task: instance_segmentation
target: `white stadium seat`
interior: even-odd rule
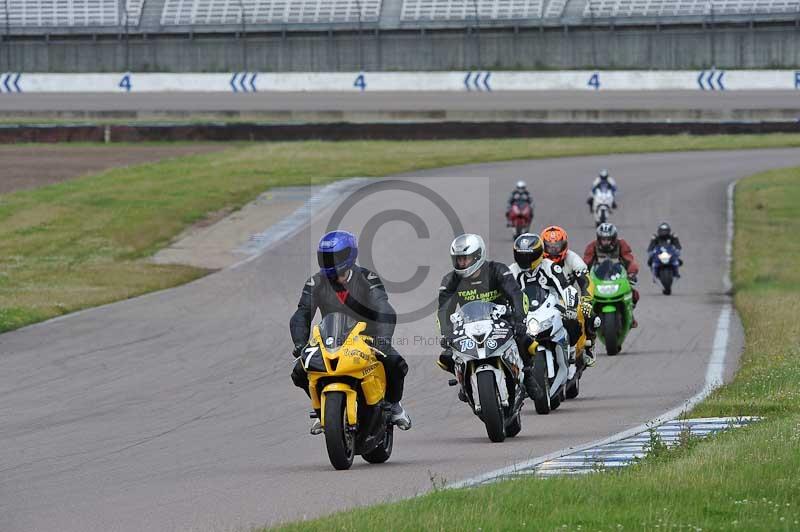
[[[646,17],[669,16],[695,16],[715,14],[726,15],[768,13],[794,13],[800,11],[800,0],[589,0],[583,12],[583,17]]]
[[[538,18],[542,18],[545,0],[404,0],[401,15],[401,21],[461,20],[475,19],[477,9],[477,18],[490,20]],[[556,0],[556,3],[562,3],[561,12],[567,0]]]
[[[239,24],[244,10],[245,22],[249,24],[335,23],[340,22],[357,22],[359,18],[359,5],[361,9],[361,21],[366,22],[377,22],[380,16],[381,0],[240,0],[185,0],[166,0],[160,23],[166,26],[176,26],[202,24],[206,25]]]
[[[119,0],[7,0],[9,27],[65,27],[119,26],[125,23],[124,13],[121,13]],[[143,0],[127,0],[127,9],[129,16],[128,26],[138,26],[143,6]]]

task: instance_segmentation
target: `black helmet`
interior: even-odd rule
[[[607,252],[612,250],[617,246],[618,232],[616,226],[607,222],[599,225],[596,230],[597,244],[600,249]]]
[[[662,222],[657,229],[657,236],[660,238],[665,238],[671,235],[671,229],[670,225],[666,222]]]
[[[532,270],[537,268],[543,259],[543,245],[539,235],[531,233],[525,233],[516,238],[513,247],[514,261],[524,270]]]

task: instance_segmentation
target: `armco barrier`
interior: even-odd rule
[[[285,92],[450,91],[484,92],[554,90],[620,91],[669,90],[712,91],[741,90],[800,90],[800,70],[701,70],[697,71],[563,71],[541,72],[525,71],[407,72],[296,73],[235,72],[226,74],[167,74],[145,73],[91,74],[0,73],[0,93],[52,93],[209,92],[228,93]],[[15,94],[0,94],[4,98]]]
[[[611,122],[607,123],[587,122],[463,122],[381,123],[362,124],[344,123],[300,124],[250,124],[246,123],[174,125],[106,125],[0,126],[0,143],[37,142],[135,142],[158,141],[278,141],[323,140],[335,141],[375,139],[388,140],[415,140],[594,136],[653,135],[690,134],[698,135],[721,134],[800,133],[800,123],[793,121],[777,122]]]

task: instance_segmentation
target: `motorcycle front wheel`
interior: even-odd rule
[[[541,391],[538,397],[533,398],[535,409],[537,413],[543,415],[548,414],[551,410],[550,398],[549,381],[547,374],[547,363],[544,355],[538,354],[534,356],[533,365],[533,372],[534,378]]]
[[[660,281],[663,287],[663,291],[664,295],[670,295],[673,281],[673,270],[669,267],[662,267],[659,272]]]
[[[355,453],[355,435],[347,429],[346,396],[344,392],[328,392],[326,396],[324,415],[324,430],[327,452],[331,463],[336,470],[348,470],[352,465]]]
[[[481,416],[484,422],[489,439],[493,442],[503,442],[506,436],[504,413],[497,388],[494,373],[490,371],[479,372],[477,376],[478,393],[480,401],[481,411]]]
[[[603,338],[605,343],[607,355],[610,356],[616,356],[619,352],[618,337],[620,325],[619,325],[618,312],[606,313],[602,315],[602,324]]]

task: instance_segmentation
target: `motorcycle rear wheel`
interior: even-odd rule
[[[506,429],[506,437],[513,437],[517,435],[522,429],[521,414],[520,410],[514,417]]]
[[[386,461],[390,458],[393,447],[393,432],[394,426],[388,423],[382,444],[371,451],[362,455],[362,458],[366,461],[374,464],[387,462]]]
[[[579,386],[580,378],[576,375],[572,380],[567,383],[566,390],[565,394],[567,399],[573,399],[578,397],[580,385]]]
[[[501,442],[505,440],[506,435],[504,414],[495,379],[494,373],[489,371],[478,372],[477,379],[478,394],[480,399],[481,412],[481,416],[484,422],[489,439],[493,442]]]
[[[327,451],[330,462],[336,470],[348,470],[352,465],[355,453],[355,435],[347,429],[346,396],[344,392],[328,392],[326,396],[324,416],[325,423],[324,430]]]

